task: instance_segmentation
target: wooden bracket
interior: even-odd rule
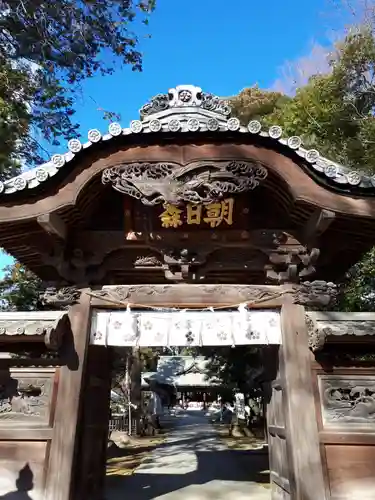
[[[311,248],[315,246],[316,241],[318,237],[326,231],[331,224],[335,218],[335,212],[329,210],[323,209],[317,209],[311,216],[303,228],[301,241]]]
[[[47,233],[52,234],[58,237],[63,240],[65,240],[67,235],[67,228],[65,223],[58,215],[53,213],[44,214],[37,217],[37,222]]]

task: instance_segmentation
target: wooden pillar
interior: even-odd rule
[[[286,423],[288,450],[290,457],[290,464],[292,468],[291,481],[291,499],[296,500],[326,500],[326,494],[320,450],[316,412],[314,404],[314,399],[307,331],[304,307],[290,303],[282,305],[281,314],[282,340],[282,367],[284,374],[285,393],[284,408]]]
[[[103,500],[105,493],[106,460],[107,456],[109,414],[110,404],[111,378],[112,352],[111,348],[100,346],[89,346],[87,360],[86,373],[82,398],[83,407],[79,421],[79,434],[77,438],[77,445],[73,485],[74,489],[73,500],[89,499],[94,500]]]
[[[46,489],[45,500],[70,500],[71,494],[73,464],[75,452],[81,395],[90,330],[90,297],[83,290],[79,303],[71,307],[68,314],[70,323],[70,331],[66,334],[61,354],[64,365],[60,368],[60,372],[54,424],[46,483]]]

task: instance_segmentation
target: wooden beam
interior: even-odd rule
[[[151,284],[114,286],[105,286],[97,290],[93,289],[87,293],[91,296],[91,307],[125,308],[128,304],[134,307],[188,307],[193,308],[216,307],[235,307],[242,303],[246,303],[249,308],[276,308],[281,307],[287,297],[295,303],[311,306],[317,306],[328,305],[332,299],[330,287],[324,282],[316,281],[308,284],[296,285],[273,285],[207,284],[181,284],[155,285]]]
[[[328,228],[335,218],[335,212],[329,210],[323,209],[318,209],[314,211],[310,218],[305,225],[302,234],[302,241],[309,246],[313,246],[318,236],[324,233]]]
[[[49,428],[23,428],[16,427],[12,429],[10,428],[0,428],[0,441],[17,441],[21,440],[28,441],[26,440],[39,441],[44,441],[52,439],[53,430]]]
[[[375,446],[375,438],[374,434],[370,431],[356,432],[348,432],[348,430],[335,429],[328,431],[320,431],[319,435],[321,443],[327,445],[355,445],[359,446],[363,445],[368,446]]]
[[[47,213],[49,214],[44,214],[37,217],[37,222],[47,233],[52,234],[59,237],[60,239],[65,240],[67,235],[67,228],[65,223],[57,214],[53,213]]]
[[[127,304],[152,306],[201,308],[211,306],[232,307],[245,302],[255,307],[280,307],[284,296],[284,290],[281,286],[253,285],[221,285],[172,284],[168,285],[140,285],[106,286],[98,290],[92,290],[88,293],[91,297],[91,307],[125,308]]]

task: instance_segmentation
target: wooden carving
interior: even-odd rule
[[[160,267],[162,266],[162,262],[155,256],[152,255],[148,256],[141,256],[136,259],[134,263],[135,268],[140,267]]]
[[[24,376],[12,375],[10,378],[8,373],[0,373],[0,424],[8,424],[27,422],[28,425],[34,422],[37,424],[44,423],[48,423],[50,401],[52,388],[52,378],[44,377]]]
[[[320,253],[318,249],[314,248],[309,252],[306,247],[302,246],[292,249],[286,249],[281,246],[276,250],[269,253],[269,263],[265,266],[266,276],[267,280],[272,283],[276,283],[280,284],[285,283],[299,283],[300,281],[310,277],[314,274],[316,270],[314,265],[318,258]]]
[[[209,254],[213,252],[211,247],[205,248],[198,248],[194,251],[187,248],[165,248],[161,250],[163,257],[163,268],[166,279],[174,281],[182,281],[188,279],[194,279],[198,271],[205,262]]]
[[[358,426],[370,426],[375,428],[375,377],[363,375],[349,376],[350,375],[340,376],[323,375],[319,377],[319,383],[322,411],[322,415],[324,424],[333,426],[340,425],[347,425],[351,427]]]
[[[309,338],[308,343],[309,347],[314,353],[319,351],[323,349],[324,345],[325,345],[326,339],[330,332],[328,328],[319,328],[317,324],[310,316],[306,315],[306,323],[308,331],[308,336]]]
[[[273,284],[298,283],[315,273],[314,264],[320,252],[316,249],[309,251],[289,234],[282,231],[264,230],[248,233],[249,240],[247,246],[239,246],[234,252],[226,248],[226,242],[215,240],[202,242],[196,239],[177,241],[168,235],[159,240],[150,241],[151,249],[160,254],[163,260],[162,266],[164,270],[166,279],[174,281],[196,281],[204,279],[209,272],[220,270],[257,270],[266,272],[266,280]]]
[[[41,295],[41,302],[45,305],[57,308],[65,308],[78,302],[81,295],[81,291],[75,287],[64,287],[59,289],[51,287],[47,288]]]
[[[335,320],[328,321],[326,320],[318,322],[321,329],[325,329],[329,332],[329,336],[333,337],[352,336],[356,337],[369,336],[375,336],[375,318],[372,320],[367,320],[361,321],[350,319],[350,316],[348,314],[348,320],[342,320],[344,319],[333,321]]]
[[[322,281],[290,286],[244,285],[208,285],[204,284],[198,285],[194,284],[162,285],[131,285],[106,287],[99,290],[94,290],[90,293],[96,305],[102,301],[125,306],[127,303],[141,305],[168,305],[185,306],[190,304],[196,307],[208,305],[222,305],[235,306],[241,303],[246,303],[260,307],[262,304],[271,303],[281,305],[284,296],[290,296],[294,303],[311,306],[319,306],[323,303],[328,304],[331,298],[330,292],[331,288],[322,286]]]
[[[188,202],[196,204],[211,203],[233,194],[242,193],[253,189],[267,177],[267,170],[259,162],[243,160],[234,161],[206,161],[194,162],[184,166],[174,163],[131,163],[108,168],[103,171],[102,182],[111,184],[117,191],[136,198],[146,205],[168,204],[175,205]]]
[[[259,286],[223,285],[192,285],[144,285],[122,286],[106,287],[100,290],[95,290],[91,294],[94,298],[119,304],[164,304],[172,304],[193,303],[198,305],[200,303],[226,303],[235,305],[236,303],[250,301],[265,301],[274,299],[282,294],[278,287]]]
[[[265,267],[268,281],[281,284],[284,283],[298,283],[302,279],[309,277],[314,274],[316,270],[313,264],[314,264],[319,255],[319,250],[314,248],[312,253],[307,253],[306,249],[302,248],[299,253],[288,252],[288,253],[280,251],[271,253],[269,257],[270,264]]]
[[[78,288],[119,281],[118,276],[124,275],[124,281],[128,283],[130,272],[132,282],[148,282],[147,275],[149,270],[163,272],[166,279],[176,282],[201,282],[206,279],[210,281],[213,272],[216,281],[229,271],[242,275],[240,279],[234,273],[233,281],[252,282],[255,272],[257,282],[261,274],[265,273],[265,283],[275,284],[296,283],[311,277],[315,271],[315,263],[320,252],[316,249],[309,250],[287,231],[269,229],[245,231],[241,230],[193,231],[184,231],[177,235],[175,230],[159,231],[150,231],[145,227],[143,232],[138,233],[136,241],[127,241],[122,231],[112,231],[108,233],[88,231],[76,235],[76,239],[68,249],[57,242],[51,255],[44,255],[44,263],[55,268],[62,282],[75,284]],[[48,289],[41,300],[46,304],[61,308],[72,304],[77,296],[71,286],[61,290]],[[152,273],[151,282],[155,279],[156,274]]]
[[[103,279],[105,274],[102,264],[105,255],[98,254],[93,248],[90,252],[85,252],[78,248],[74,248],[69,253],[64,246],[57,242],[53,251],[49,254],[42,254],[44,264],[55,268],[62,279],[67,283],[82,284],[86,284],[92,281]],[[59,307],[63,307],[69,305],[71,300],[75,300],[69,292],[73,287],[67,287],[66,291],[60,293],[61,300],[58,300],[56,296],[52,300],[60,303]],[[55,296],[55,289],[51,289],[51,291],[46,294],[44,300],[48,305],[49,295]]]
[[[306,306],[315,306],[326,307],[335,303],[337,296],[337,288],[335,283],[318,280],[310,282],[302,282],[300,286],[296,286],[294,296],[294,302]]]

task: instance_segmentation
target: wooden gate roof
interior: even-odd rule
[[[113,283],[135,279],[133,262],[143,256],[156,263],[161,253],[138,233],[137,243],[122,237],[118,222],[120,211],[125,225],[134,225],[129,217],[137,203],[154,207],[168,203],[213,201],[220,191],[249,201],[248,218],[256,222],[236,232],[241,248],[252,238],[255,230],[286,231],[289,248],[295,243],[321,249],[316,265],[317,277],[336,279],[375,242],[375,178],[359,170],[351,170],[320,155],[318,151],[305,149],[299,136],[285,137],[281,128],[275,125],[266,130],[255,120],[244,126],[232,115],[228,102],[190,85],[183,85],[157,96],[140,109],[140,119],[133,120],[127,128],[112,122],[106,135],[90,129],[87,143],[75,138],[69,141],[67,153],[54,155],[48,162],[0,184],[0,245],[46,280],[83,283],[95,281]],[[151,279],[161,282],[165,279],[165,261],[159,267],[138,269],[137,281],[144,282]],[[108,262],[109,253],[112,259],[119,259],[116,273]],[[218,236],[216,231],[211,231],[220,240],[228,242],[227,230]],[[256,273],[243,278],[248,282],[261,280]],[[183,231],[181,238],[194,240],[194,236]],[[112,241],[111,248],[103,241],[104,233]],[[66,266],[75,267],[76,273],[66,272]],[[133,263],[126,269],[123,258]]]

